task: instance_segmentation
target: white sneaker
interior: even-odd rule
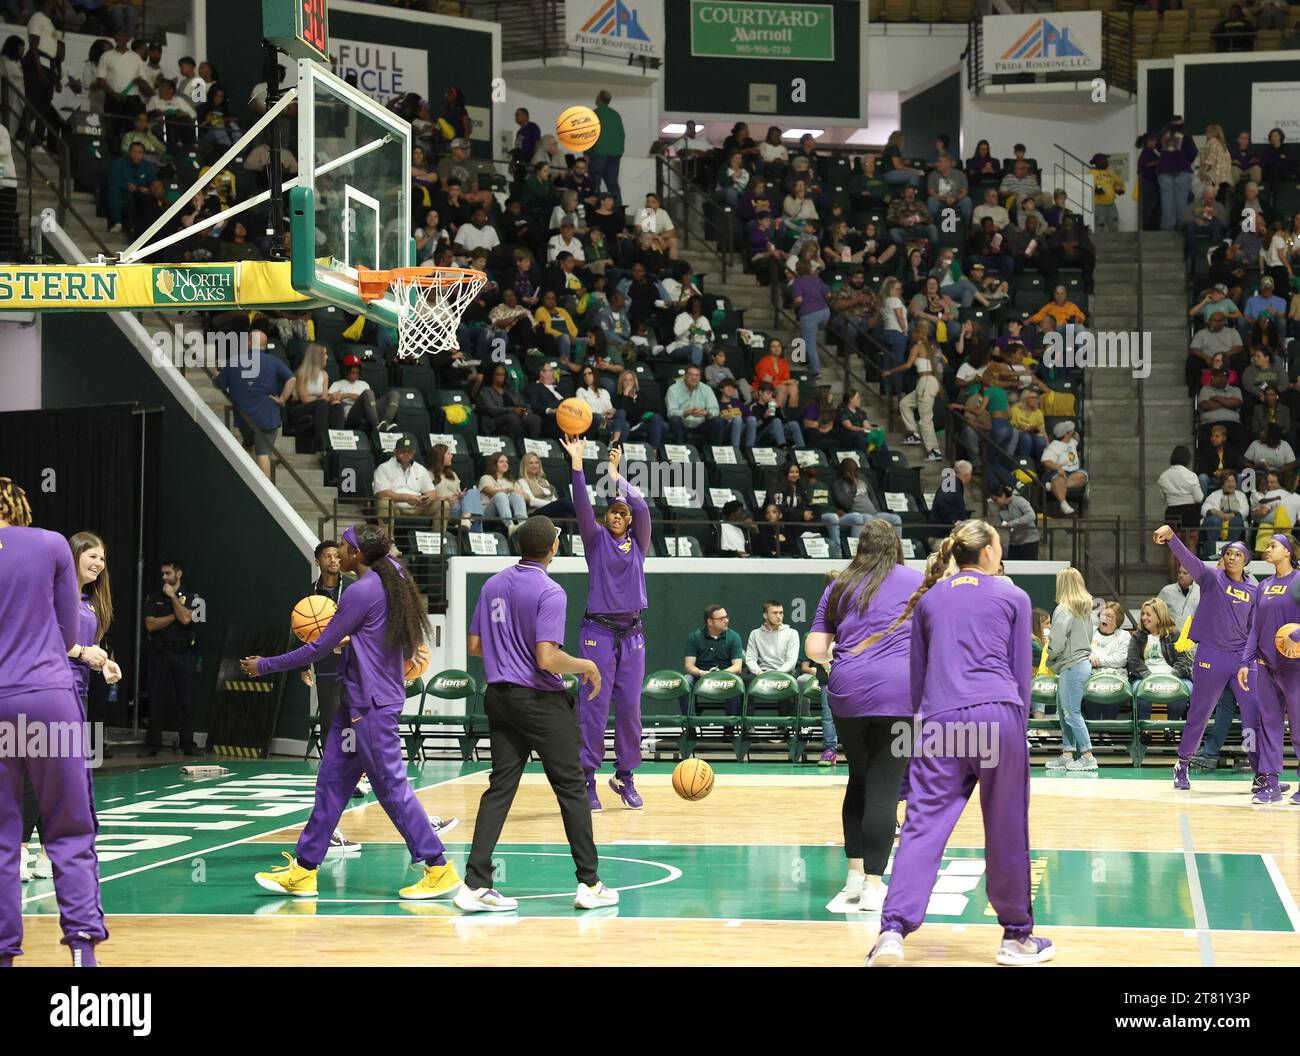
[[[463,884],[453,899],[453,904],[465,913],[488,912],[507,912],[516,911],[518,907],[517,900],[509,898],[490,888],[472,889]]]
[[[360,852],[362,848],[360,844],[349,840],[341,831],[336,829],[331,836],[327,853],[327,857],[337,857],[356,854]]]
[[[1061,501],[1060,505],[1060,509],[1063,515],[1070,516],[1076,512],[1075,508],[1065,501]]]
[[[1074,760],[1071,755],[1063,754],[1047,761],[1045,768],[1051,771],[1064,771],[1070,769]]]
[[[52,864],[46,853],[42,850],[38,855],[32,868],[32,874],[34,878],[41,879],[52,879],[53,873]]]
[[[1086,756],[1071,760],[1066,766],[1066,769],[1070,771],[1097,771],[1099,766],[1095,756]]]
[[[371,785],[367,777],[363,776],[359,780],[351,798],[358,799],[365,798],[371,794]]]
[[[1055,954],[1055,947],[1051,940],[1031,935],[1023,942],[1011,939],[1004,939],[995,958],[998,964],[1016,966],[1033,965],[1052,960]]]
[[[575,899],[575,907],[581,909],[597,909],[617,905],[619,901],[619,893],[602,882],[598,882],[593,888],[583,883],[579,883]]]
[[[932,449],[927,455],[925,461],[930,462],[939,462],[944,460],[943,454],[937,449]]]
[[[895,932],[881,932],[878,938],[877,942],[865,960],[865,967],[885,967],[899,965],[904,961],[904,956],[902,936]]]
[[[25,884],[30,882],[33,878],[30,863],[29,854],[26,847],[20,847],[20,882]]]
[[[459,825],[459,818],[444,819],[436,815],[429,815],[429,820],[433,828],[436,835],[440,836],[453,829]]]
[[[859,898],[859,910],[863,912],[870,912],[877,913],[881,911],[888,891],[887,885],[878,880],[875,884],[865,884]]]

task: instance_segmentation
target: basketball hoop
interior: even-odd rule
[[[416,359],[426,353],[439,353],[457,345],[455,336],[462,314],[488,280],[484,273],[470,269],[410,267],[384,270],[359,269],[357,279],[360,296],[367,303],[382,299],[391,289],[397,308],[399,340],[398,357]]]

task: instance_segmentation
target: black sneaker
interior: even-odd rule
[[[912,433],[907,435],[902,439],[901,444],[906,445],[921,446],[923,443],[922,438],[916,433]]]
[[[1194,755],[1190,761],[1191,767],[1198,770],[1213,771],[1217,769],[1218,763],[1217,757],[1210,757],[1199,755]]]
[[[939,462],[943,461],[943,454],[937,449],[932,449],[927,455],[925,461],[930,462]]]

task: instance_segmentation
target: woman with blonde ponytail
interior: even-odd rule
[[[1053,614],[1046,658],[1048,666],[1057,673],[1057,705],[1062,734],[1062,754],[1046,764],[1048,770],[1097,771],[1098,765],[1092,752],[1089,732],[1082,714],[1082,702],[1087,683],[1091,676],[1092,600],[1080,572],[1071,566],[1058,571],[1056,578],[1056,608]]]
[[[888,521],[872,521],[861,530],[854,559],[825,589],[804,647],[811,661],[831,664],[826,696],[850,770],[841,812],[849,871],[840,901],[864,911],[879,912],[886,892],[881,878],[893,846],[900,788],[908,755],[892,750],[900,729],[910,729],[913,709],[909,680],[910,626],[898,626],[898,618],[922,581],[921,574],[904,566],[900,539]],[[867,639],[875,640],[870,648],[860,646]]]
[[[911,622],[909,669],[913,707],[920,714],[909,772],[908,811],[882,912],[880,935],[866,962],[869,967],[901,964],[904,937],[921,926],[949,836],[978,783],[985,830],[986,891],[1005,933],[995,959],[999,964],[1030,965],[1051,960],[1056,950],[1050,940],[1033,935],[1028,834],[1029,764],[1026,736],[1032,684],[1032,607],[1028,596],[1008,579],[996,575],[1003,553],[997,530],[982,520],[967,520],[953,530],[930,561],[925,578],[897,622]]]

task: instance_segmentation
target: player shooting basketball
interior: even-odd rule
[[[601,673],[601,689],[593,700],[581,699],[579,704],[583,743],[582,760],[592,812],[602,810],[594,779],[604,757],[604,737],[612,698],[615,710],[615,776],[609,784],[629,809],[642,809],[643,801],[634,786],[633,771],[642,763],[640,697],[645,665],[645,644],[640,614],[647,606],[644,563],[651,541],[651,516],[643,495],[620,474],[621,448],[609,450],[609,476],[617,491],[606,511],[603,525],[597,524],[588,491],[582,462],[585,439],[569,437],[561,442],[571,458],[573,499],[588,566],[588,601],[580,633],[579,656],[594,660]]]

